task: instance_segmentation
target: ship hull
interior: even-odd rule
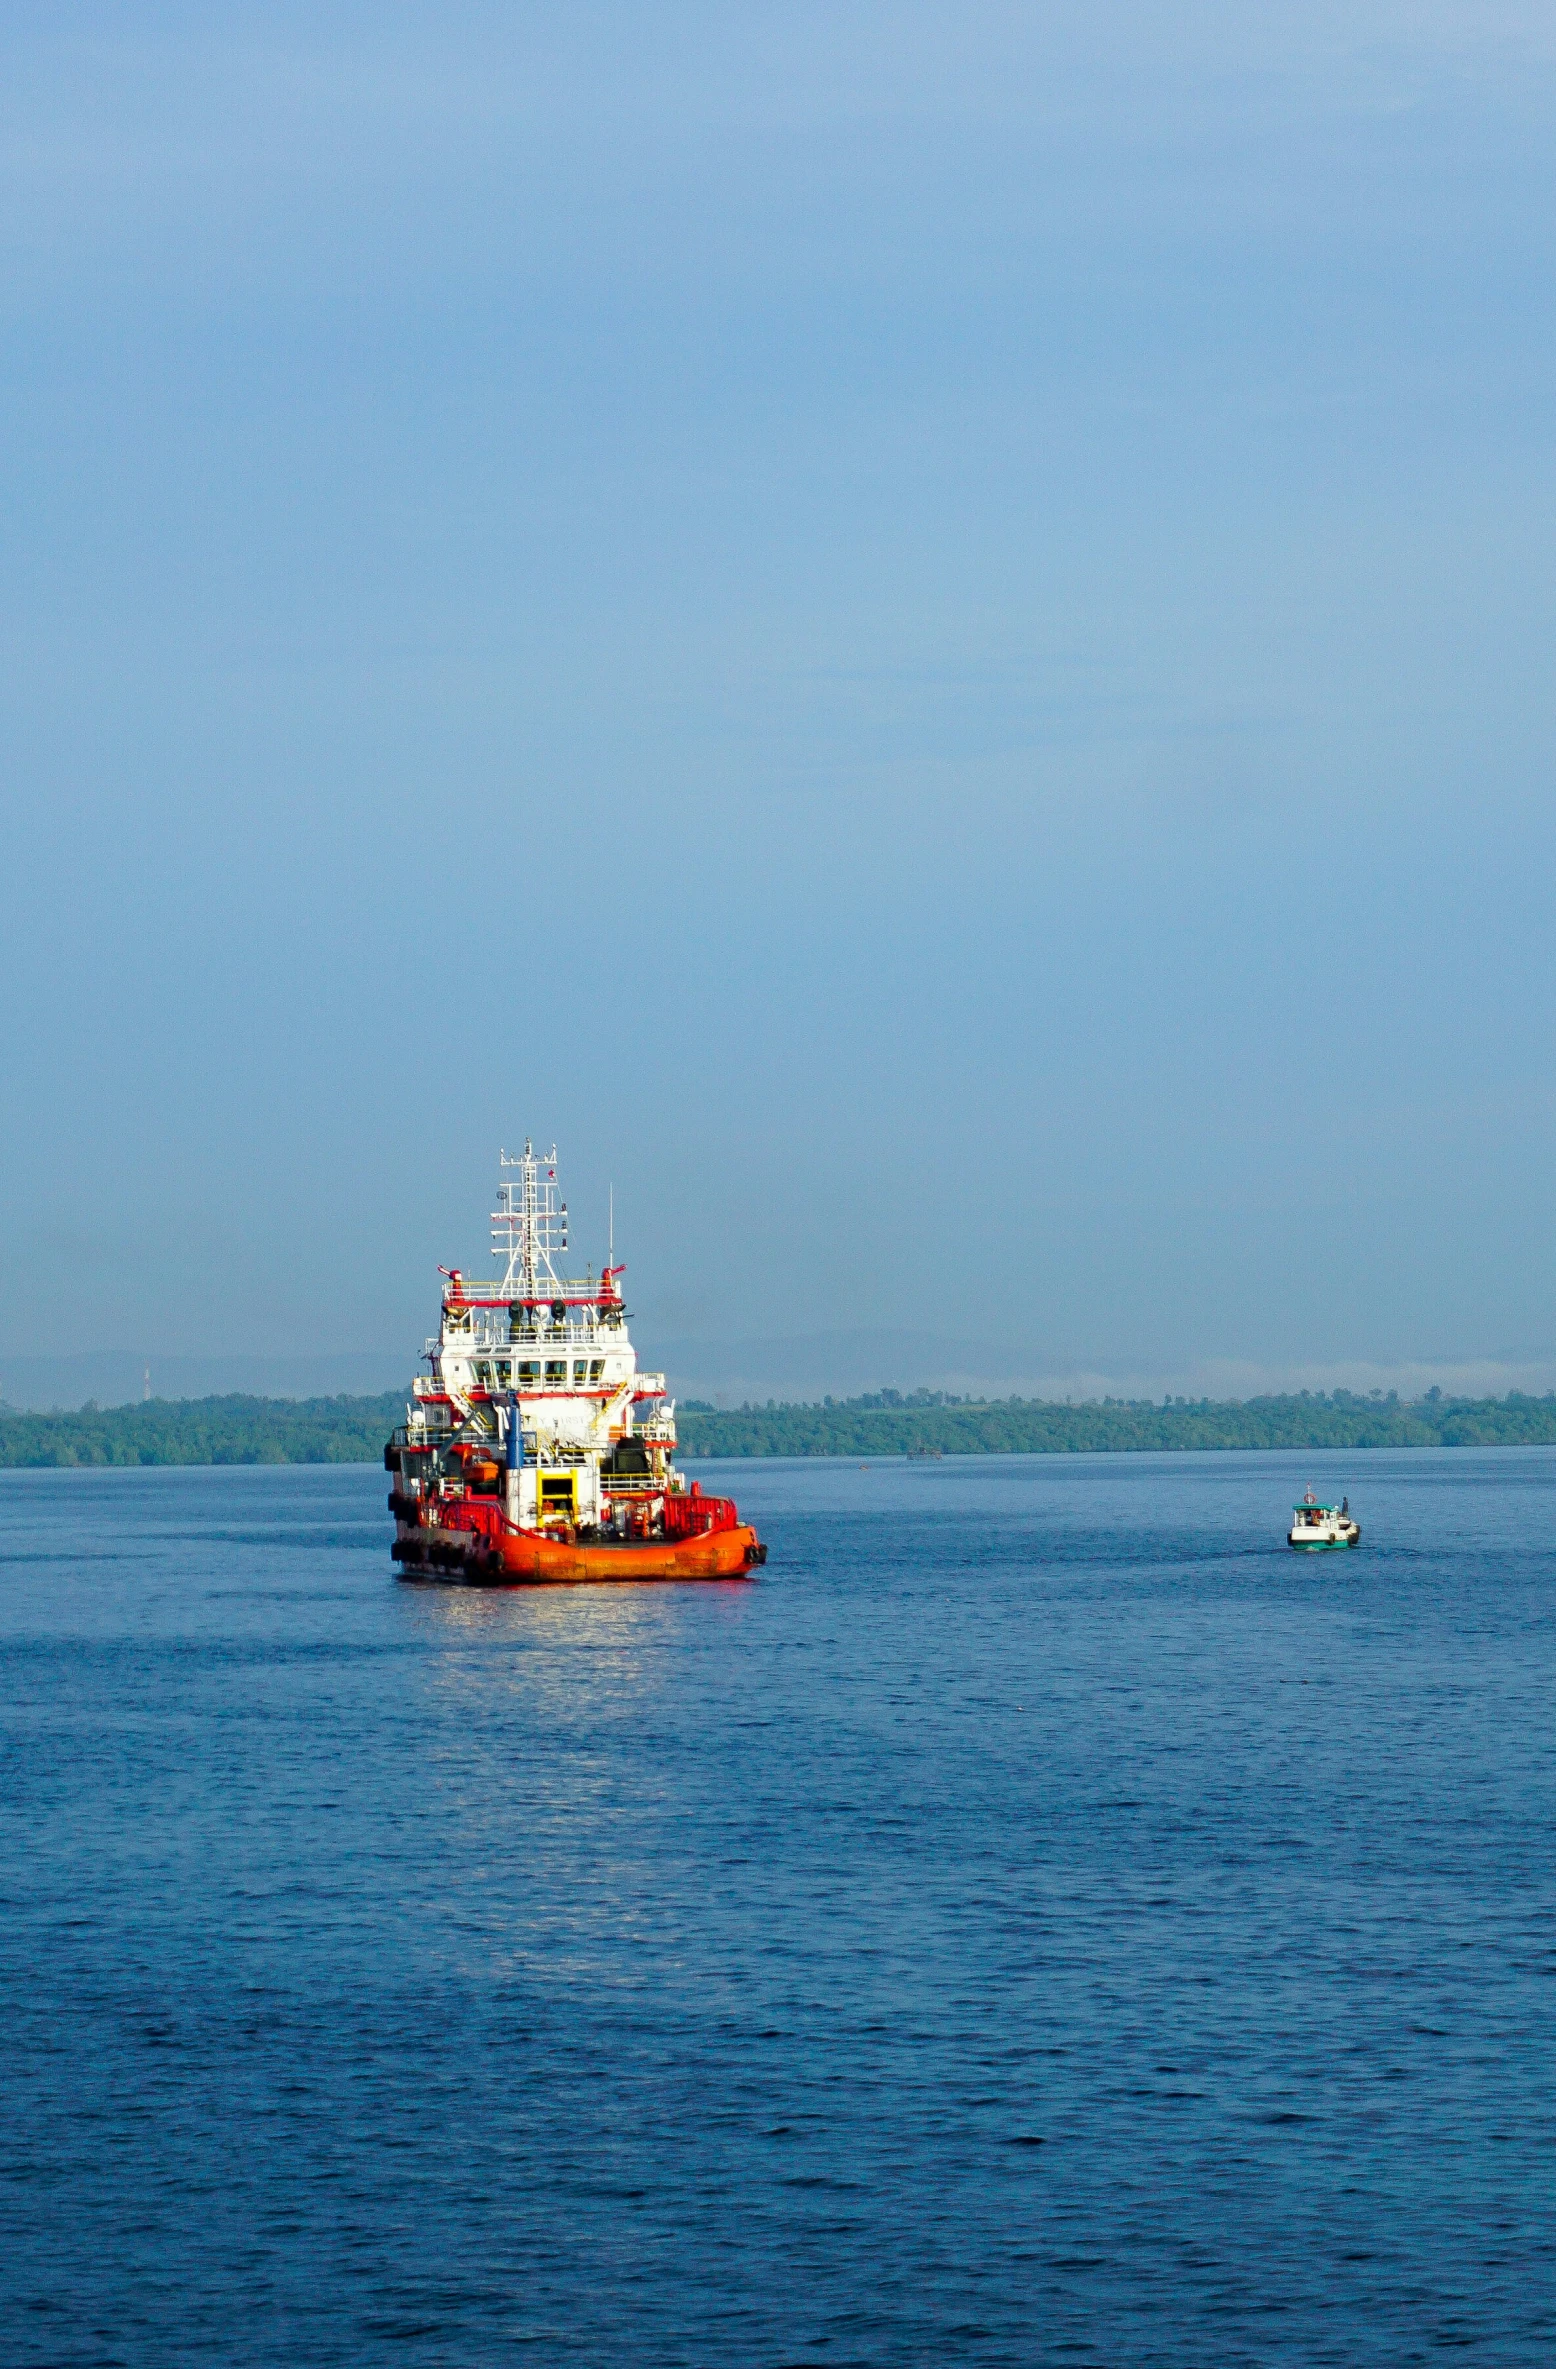
[[[753,1527],[743,1524],[693,1538],[617,1544],[570,1543],[530,1531],[505,1529],[495,1537],[426,1527],[402,1532],[392,1551],[407,1575],[445,1577],[479,1585],[577,1585],[602,1583],[718,1581],[747,1578],[766,1558]]]

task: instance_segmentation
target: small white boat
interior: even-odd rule
[[[1359,1525],[1349,1514],[1348,1497],[1337,1507],[1320,1503],[1309,1486],[1302,1501],[1293,1508],[1294,1520],[1288,1535],[1288,1544],[1295,1549],[1314,1551],[1357,1546],[1361,1535]]]

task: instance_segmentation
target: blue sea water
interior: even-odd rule
[[[1556,2127],[1556,1453],[1452,1452],[1330,1457],[1046,1458],[712,1467],[771,1541],[768,1569],[751,1585],[481,1593],[393,1577],[382,1473],[360,1469],[8,1474],[1,1478],[0,2359],[11,2369],[184,2363],[987,2364],[1548,2363],[1556,2354],[1552,2181]],[[1282,1545],[1290,1502],[1309,1478],[1360,1514],[1360,1551],[1298,1558]]]

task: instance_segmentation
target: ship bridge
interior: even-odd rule
[[[497,1208],[492,1213],[492,1246],[500,1272],[480,1279],[446,1267],[440,1332],[425,1345],[431,1372],[415,1382],[416,1416],[439,1431],[468,1425],[492,1439],[504,1438],[512,1406],[531,1452],[579,1458],[604,1456],[621,1440],[637,1435],[668,1454],[675,1442],[674,1411],[662,1373],[639,1373],[612,1246],[600,1275],[560,1273],[557,1260],[568,1248],[568,1215],[557,1186],[556,1153],[537,1154],[529,1141],[513,1160],[504,1153]],[[652,1409],[635,1421],[636,1408]]]

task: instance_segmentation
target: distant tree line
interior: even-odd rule
[[[223,1465],[357,1463],[377,1461],[392,1427],[403,1420],[408,1390],[369,1397],[342,1396],[292,1400],[235,1395],[189,1400],[156,1400],[103,1409],[93,1404],[68,1412],[33,1413],[0,1406],[0,1467]]]
[[[971,1400],[937,1392],[880,1392],[810,1404],[765,1403],[725,1411],[695,1400],[677,1408],[682,1455],[698,1458],[903,1456],[912,1451],[947,1454],[1556,1445],[1556,1393],[1477,1399],[1447,1397],[1435,1389],[1419,1400],[1338,1390],[1220,1402],[1208,1400]],[[0,1409],[0,1467],[375,1463],[391,1429],[402,1419],[408,1391],[373,1396],[278,1400],[238,1395],[46,1413]]]
[[[968,1400],[925,1391],[906,1396],[890,1391],[812,1405],[750,1404],[718,1411],[702,1402],[682,1402],[677,1415],[682,1454],[700,1457],[894,1456],[916,1451],[946,1455],[1556,1444],[1556,1392],[1538,1398],[1515,1392],[1502,1399],[1455,1399],[1434,1390],[1419,1400],[1402,1402],[1395,1392],[1365,1396],[1342,1390],[1283,1394],[1226,1402],[1176,1397],[1159,1402],[1108,1398],[1069,1403],[1041,1400]]]

